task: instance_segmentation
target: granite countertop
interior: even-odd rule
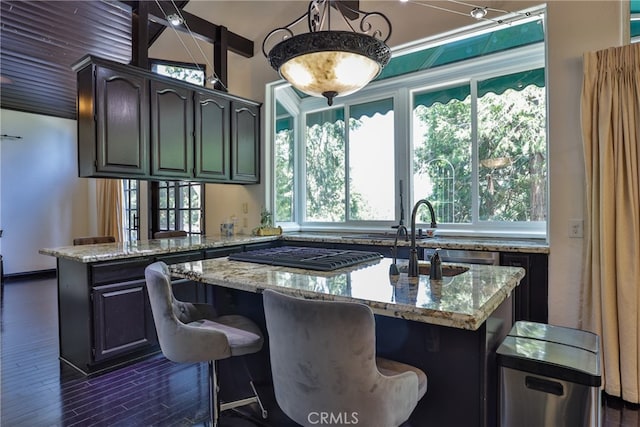
[[[289,241],[372,245],[384,247],[392,247],[395,239],[380,234],[330,233],[317,233],[301,232],[299,233],[286,233],[280,236],[260,236],[236,235],[231,237],[211,236],[193,236],[89,245],[69,246],[39,249],[40,254],[63,258],[86,263],[149,256],[188,251],[281,240],[284,242]],[[500,239],[465,237],[436,237],[416,240],[418,247],[433,248],[532,253],[549,253],[549,245],[542,239]],[[410,246],[410,242],[400,238],[398,246]]]
[[[39,249],[40,254],[69,259],[84,263],[159,255],[173,253],[254,243],[278,240],[279,236],[248,236],[238,235],[230,237],[208,237],[195,235],[185,237],[157,239],[88,245],[68,246]]]
[[[462,329],[477,330],[521,281],[525,273],[523,268],[464,264],[443,264],[443,266],[462,266],[468,270],[456,276],[431,281],[427,275],[422,275],[417,279],[407,277],[406,273],[393,276],[388,275],[392,260],[387,258],[329,272],[324,272],[235,261],[225,258],[214,259],[171,265],[170,269],[173,275],[205,283],[246,291],[259,293],[266,289],[274,289],[293,296],[336,301],[354,301],[367,304],[378,314]]]
[[[416,246],[426,248],[460,249],[467,250],[534,253],[549,253],[549,244],[543,239],[525,239],[503,238],[505,239],[466,236],[465,237],[436,236],[432,238],[416,239]],[[301,232],[297,233],[286,233],[280,238],[284,241],[288,240],[329,243],[369,244],[379,246],[393,246],[395,238],[394,232],[386,233],[322,233]],[[401,237],[398,241],[398,246],[410,246],[411,242]]]

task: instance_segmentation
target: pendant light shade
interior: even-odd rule
[[[347,8],[342,3],[332,6],[335,0],[311,1],[308,13],[286,27],[275,29],[264,39],[263,50],[273,68],[294,87],[308,95],[327,98],[328,104],[332,105],[334,97],[348,95],[361,89],[377,76],[390,59],[390,48],[384,43],[391,33],[391,25],[385,16],[376,12],[368,13]],[[372,26],[367,20],[373,17],[382,17],[382,21],[388,25],[388,36],[383,40],[362,32],[335,30],[321,30],[322,22],[330,22],[331,7],[336,8],[349,28],[353,28],[351,21],[345,15],[345,11],[350,11],[349,16],[360,18],[360,28],[372,30]],[[291,27],[305,18],[308,18],[310,32],[294,35]],[[283,40],[278,43],[267,53],[265,46],[272,36],[279,32],[284,32]],[[381,35],[381,31],[375,30],[372,34]]]

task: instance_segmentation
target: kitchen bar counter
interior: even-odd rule
[[[192,235],[185,237],[169,238],[112,243],[88,245],[68,246],[39,249],[40,254],[63,258],[83,263],[89,263],[121,259],[145,257],[199,250],[266,242],[277,241],[280,236],[252,236],[238,235],[230,237]]]
[[[179,264],[170,266],[172,275],[203,283],[239,290],[260,293],[265,289],[274,289],[293,296],[335,301],[354,301],[366,304],[377,314],[438,325],[471,330],[477,330],[510,294],[524,276],[523,268],[479,265],[464,265],[468,270],[458,275],[432,282],[427,275],[421,275],[419,279],[408,278],[406,273],[394,276],[388,274],[392,260],[388,258],[328,272],[241,262],[220,258]]]
[[[226,238],[218,236],[191,236],[180,238],[158,239],[91,245],[71,246],[39,249],[40,254],[63,258],[85,263],[150,256],[247,244],[256,243],[282,241],[284,245],[288,241],[323,243],[352,244],[362,244],[375,246],[390,247],[394,245],[394,239],[387,237],[380,237],[374,234],[338,233],[286,233],[281,236],[259,236],[237,235]],[[534,253],[549,253],[549,245],[542,240],[534,239],[497,239],[466,237],[437,237],[417,240],[417,246],[427,248],[460,249],[509,252]],[[397,245],[403,247],[410,246],[410,242],[400,239]]]
[[[268,287],[293,296],[336,301],[356,301],[369,305],[376,314],[376,355],[416,366],[427,374],[429,383],[426,395],[418,403],[409,420],[410,425],[420,426],[424,425],[486,427],[497,425],[498,391],[495,351],[513,323],[513,291],[524,275],[523,268],[474,265],[450,265],[469,269],[461,274],[431,282],[426,274],[417,279],[410,279],[404,274],[389,276],[391,260],[387,258],[329,272],[242,262],[220,258],[169,265],[172,275],[208,284],[215,289],[218,312],[246,315],[266,331],[261,292]],[[268,340],[264,348],[257,354],[249,368],[255,378],[263,383],[270,383]]]
[[[467,236],[463,237],[439,236],[431,238],[416,239],[416,247],[487,251],[533,253],[549,254],[549,244],[543,239],[518,239],[508,238],[502,239]],[[394,232],[384,233],[354,233],[350,232],[340,233],[300,232],[298,233],[284,233],[281,238],[285,243],[289,240],[301,242],[333,243],[344,244],[363,244],[379,246],[394,246]],[[398,240],[398,246],[405,247],[410,245],[410,241],[405,241],[402,235]]]

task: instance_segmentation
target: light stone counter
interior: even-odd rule
[[[416,239],[416,247],[470,250],[530,253],[549,253],[549,244],[543,239],[506,239],[475,237],[451,237],[437,235],[432,238]],[[363,244],[388,247],[394,245],[394,232],[362,234],[352,233],[322,233],[301,232],[297,233],[286,233],[280,238],[285,241],[289,240],[307,242],[353,244]],[[410,246],[410,241],[405,241],[402,236],[398,241],[398,246]]]
[[[63,258],[85,263],[150,256],[215,248],[272,241],[278,240],[279,236],[248,236],[238,235],[231,237],[208,237],[195,235],[193,236],[112,243],[60,247],[39,249],[40,254]]]
[[[427,275],[420,276],[419,280],[409,279],[405,273],[395,276],[388,275],[392,260],[388,258],[330,272],[324,272],[235,261],[230,261],[227,257],[179,264],[169,266],[173,275],[209,284],[240,290],[259,293],[266,289],[274,289],[293,296],[336,301],[355,301],[367,304],[377,314],[432,324],[476,331],[510,294],[524,276],[524,269],[517,267],[504,267],[464,264],[468,271],[453,277],[446,277],[439,281],[431,281]]]
[[[332,233],[286,233],[281,236],[249,236],[237,235],[232,237],[208,236],[191,236],[179,238],[157,239],[137,241],[101,244],[44,248],[39,250],[40,254],[63,258],[86,263],[157,255],[247,244],[282,240],[284,244],[288,241],[371,245],[385,247],[392,247],[395,239],[377,237],[373,235],[346,233],[342,234]],[[464,249],[490,251],[534,253],[549,253],[549,245],[543,241],[537,240],[504,240],[484,238],[458,237],[437,237],[433,238],[417,240],[417,247],[452,249]],[[410,246],[410,242],[400,239],[397,246]]]

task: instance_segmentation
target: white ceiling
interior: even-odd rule
[[[421,39],[477,23],[477,20],[468,15],[474,6],[487,7],[512,12],[516,12],[542,3],[538,1],[469,1],[447,0],[427,0],[406,2],[382,0],[360,0],[360,9],[367,12],[377,11],[386,14],[393,26],[392,36],[388,42],[390,47],[401,45],[417,39]],[[256,0],[252,1],[221,1],[191,0],[184,9],[215,24],[226,26],[229,30],[254,41],[256,54],[260,53],[262,41],[268,32],[278,26],[284,26],[305,13],[309,2],[301,0],[291,1]],[[505,13],[490,10],[485,18],[498,19]],[[450,9],[451,11],[438,10],[438,8]]]

